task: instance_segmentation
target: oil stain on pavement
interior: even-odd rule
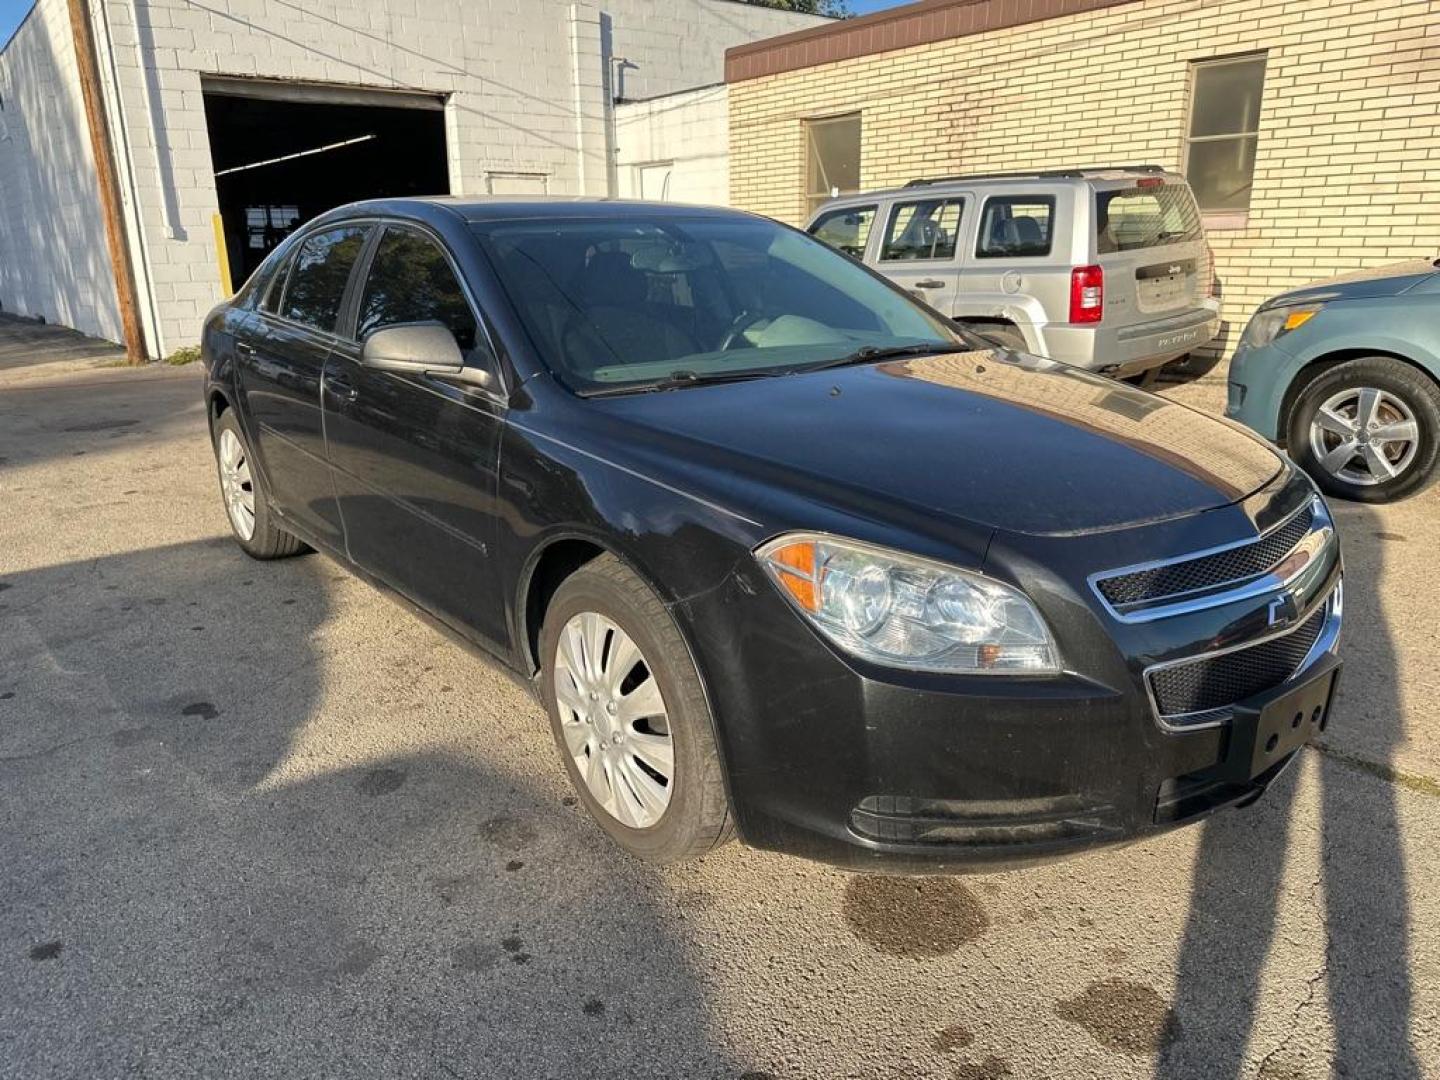
[[[368,771],[356,784],[356,789],[360,794],[370,797],[377,797],[397,791],[405,782],[406,776],[405,770],[389,767],[382,767]]]
[[[937,1052],[946,1053],[965,1048],[973,1044],[974,1036],[966,1027],[957,1023],[948,1026],[938,1031],[932,1040],[932,1046]]]
[[[1003,1080],[1014,1075],[1007,1061],[991,1054],[980,1062],[963,1064],[957,1068],[953,1075],[955,1080]]]
[[[504,851],[517,853],[522,851],[536,840],[536,833],[533,827],[517,818],[501,815],[489,819],[482,823],[479,829],[480,838]]]
[[[844,918],[855,935],[883,954],[912,958],[941,957],[978,938],[990,924],[983,905],[970,889],[951,878],[912,878],[858,875],[847,884],[843,907]]]
[[[1135,1055],[1153,1053],[1173,1043],[1180,1036],[1180,1025],[1174,1009],[1152,988],[1120,978],[1110,978],[1090,984],[1078,997],[1057,1003],[1055,1011],[1059,1017],[1083,1028],[1105,1048]]]

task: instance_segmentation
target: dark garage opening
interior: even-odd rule
[[[338,205],[365,198],[449,194],[443,111],[439,100],[407,95],[410,104],[396,106],[390,94],[375,92],[376,104],[361,103],[366,92],[345,92],[355,103],[287,99],[282,96],[252,96],[232,90],[206,90],[204,98],[213,167],[233,284],[237,288],[284,237],[316,215]]]

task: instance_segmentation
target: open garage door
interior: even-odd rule
[[[237,79],[205,79],[203,91],[213,167],[232,282],[238,287],[273,247],[298,226],[333,206],[365,198],[449,194],[443,100],[431,95]]]

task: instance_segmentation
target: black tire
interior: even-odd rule
[[[249,537],[244,536],[227,508],[226,516],[237,544],[250,556],[258,560],[266,560],[290,557],[309,550],[301,541],[278,525],[258,469],[251,467],[249,472],[254,508],[254,529]],[[233,411],[228,410],[218,417],[212,428],[212,447],[215,451],[218,475],[220,475],[223,501],[224,481],[220,450],[222,439],[227,432],[233,435],[243,449],[246,459],[250,458],[250,447]]]
[[[601,828],[623,849],[649,863],[664,864],[696,859],[733,838],[733,825],[712,718],[699,674],[677,625],[656,594],[615,556],[605,555],[592,560],[562,582],[547,608],[540,636],[541,689],[558,750],[577,795]],[[674,757],[674,775],[668,804],[654,825],[633,829],[608,812],[592,794],[566,746],[555,685],[557,653],[561,631],[574,616],[595,611],[622,629],[637,645],[665,700]]]
[[[1123,380],[1131,385],[1144,389],[1151,390],[1158,385],[1164,365],[1160,365],[1146,370],[1135,375],[1127,377]]]
[[[1440,447],[1440,388],[1424,373],[1402,361],[1386,356],[1372,356],[1346,361],[1325,370],[1306,385],[1292,407],[1285,428],[1289,453],[1328,495],[1366,503],[1385,503],[1414,495],[1436,479]],[[1414,418],[1419,432],[1413,457],[1396,477],[1371,484],[1353,482],[1326,469],[1317,457],[1311,439],[1311,428],[1322,405],[1339,393],[1366,388],[1377,389],[1401,402]]]
[[[1025,353],[1030,351],[1025,339],[1018,327],[1008,323],[967,323],[969,329],[1004,349]]]

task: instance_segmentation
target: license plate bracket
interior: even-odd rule
[[[1255,707],[1239,706],[1235,709],[1225,767],[1229,778],[1238,781],[1253,779],[1276,765],[1322,731],[1327,723],[1341,664],[1335,656],[1329,656],[1320,662],[1302,683],[1276,699]]]

